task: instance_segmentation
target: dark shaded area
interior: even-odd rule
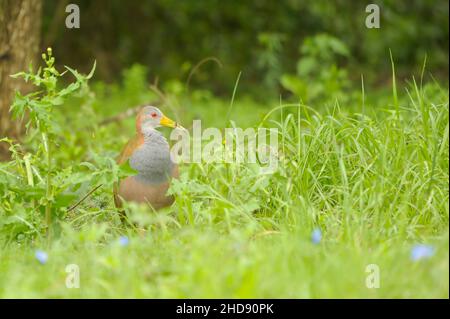
[[[66,15],[64,10],[69,1],[45,1],[43,24],[43,47],[52,46],[56,55],[64,57],[64,63],[87,72],[96,58],[98,65],[96,79],[111,81],[117,79],[122,69],[136,63],[147,65],[152,78],[157,76],[163,81],[171,78],[186,79],[191,68],[203,58],[214,56],[223,63],[222,69],[214,63],[207,63],[199,69],[192,81],[192,85],[200,84],[218,93],[230,91],[234,85],[238,72],[243,71],[244,84],[278,86],[278,82],[270,79],[278,79],[282,73],[292,73],[300,56],[299,47],[305,37],[321,33],[327,33],[338,38],[348,46],[352,57],[341,63],[354,70],[357,78],[361,72],[371,73],[369,80],[383,81],[390,73],[389,48],[392,48],[398,71],[409,75],[420,67],[425,56],[428,55],[428,69],[437,76],[448,77],[448,1],[375,1],[381,7],[381,29],[369,29],[365,28],[365,6],[371,2],[349,1],[279,1],[263,0],[247,3],[240,1],[190,1],[168,0],[136,1],[106,0],[78,0],[69,2],[79,4],[81,12],[81,29],[68,29],[63,26]]]

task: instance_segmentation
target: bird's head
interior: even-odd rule
[[[138,132],[144,133],[149,130],[153,130],[158,127],[163,126],[174,128],[182,128],[178,123],[170,119],[163,114],[157,107],[153,106],[144,106],[140,111],[137,116],[136,125]]]

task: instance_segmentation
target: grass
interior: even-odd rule
[[[50,243],[41,234],[30,240],[3,240],[0,256],[0,297],[169,298],[448,298],[449,267],[448,263],[449,241],[449,158],[448,91],[432,83],[422,87],[413,82],[403,95],[395,89],[394,97],[385,94],[376,103],[370,100],[370,92],[365,91],[364,114],[360,104],[342,105],[333,102],[330,106],[275,103],[262,106],[248,99],[235,97],[229,117],[240,126],[278,126],[280,134],[279,170],[275,174],[261,175],[255,164],[184,164],[181,168],[181,179],[172,184],[172,192],[178,197],[171,208],[154,213],[147,207],[132,205],[128,207],[131,220],[146,231],[121,225],[112,203],[111,189],[101,188],[87,201],[60,222],[57,233]],[[74,121],[73,136],[66,135],[67,144],[56,158],[69,165],[87,158],[92,151],[115,155],[132,131],[132,122],[95,128],[95,136],[91,142],[76,127],[83,124],[83,112],[64,110]],[[229,109],[229,102],[214,99],[204,92],[191,95],[191,103],[178,102],[173,105],[184,124],[199,116],[207,126],[225,127],[223,120]],[[68,289],[65,285],[67,264],[78,264],[80,271],[80,289]],[[417,261],[410,259],[415,244],[430,244],[434,249],[433,256]],[[110,93],[109,101],[97,90],[97,99],[92,107],[96,117],[105,116],[99,104],[119,104],[119,98]],[[377,264],[380,270],[380,287],[372,290],[366,286],[369,264]],[[48,253],[48,261],[41,265],[35,257],[36,248]],[[125,99],[134,99],[125,87],[112,90]],[[310,239],[314,229],[320,229],[323,237],[318,244]],[[129,244],[122,245],[119,236],[128,236]],[[63,152],[73,152],[71,162]]]

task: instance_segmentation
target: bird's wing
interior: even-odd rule
[[[130,140],[129,141],[125,146],[124,148],[118,157],[116,161],[120,165],[126,162],[137,148],[139,148],[144,142],[143,136],[141,135],[136,135],[135,137]],[[113,194],[115,206],[120,209],[122,206],[121,200],[118,194],[119,182],[115,182],[113,188]],[[124,211],[120,211],[122,220],[123,220],[124,216]]]
[[[117,159],[117,163],[120,165],[126,162],[130,157],[135,150],[141,146],[144,142],[143,136],[136,135],[136,136],[129,141],[124,148]]]

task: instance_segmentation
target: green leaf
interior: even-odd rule
[[[91,70],[87,76],[86,75],[86,79],[91,79],[94,74],[96,67],[96,60],[94,60],[94,64]]]
[[[119,166],[121,174],[121,177],[131,176],[139,174],[138,173],[138,171],[137,171],[130,166],[129,161],[126,161],[126,162],[122,164]]]

